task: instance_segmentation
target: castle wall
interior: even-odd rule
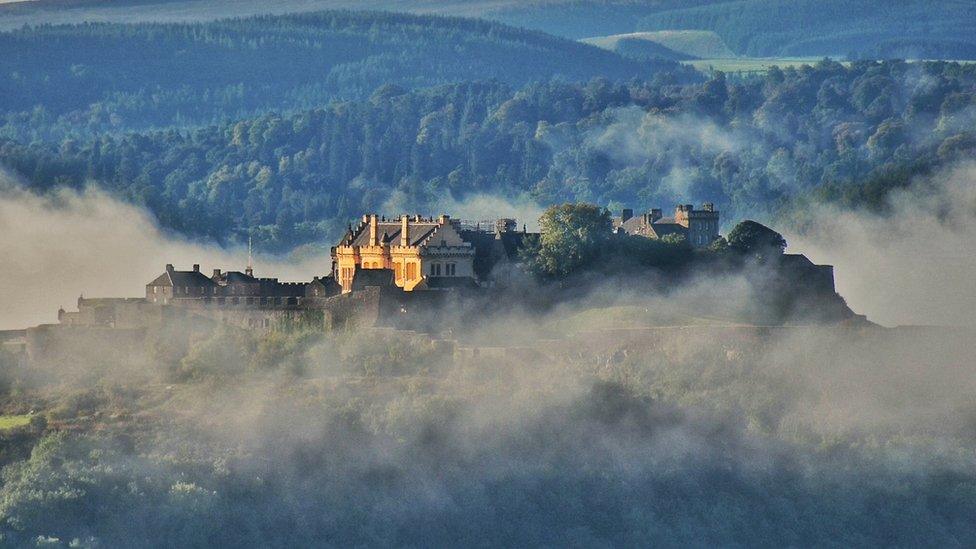
[[[93,362],[107,362],[126,357],[142,348],[147,331],[145,328],[118,328],[95,326],[40,325],[26,331],[25,343],[26,357],[31,364],[62,365],[68,366]]]

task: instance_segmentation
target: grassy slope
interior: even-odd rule
[[[185,24],[109,24],[43,27],[0,34],[0,75],[18,75],[10,79],[0,78],[0,95],[5,98],[3,110],[24,110],[39,104],[57,114],[114,98],[116,94],[136,94],[148,89],[164,99],[187,91],[201,94],[208,89],[213,97],[234,93],[233,86],[245,86],[240,116],[267,108],[279,109],[321,104],[332,98],[367,94],[382,84],[391,83],[406,87],[434,85],[456,81],[497,79],[513,85],[558,76],[570,80],[588,80],[594,77],[629,78],[647,73],[647,65],[574,41],[486,21],[401,14],[339,11]],[[207,109],[201,100],[193,105],[196,110]],[[207,119],[184,111],[183,116]]]
[[[26,426],[30,423],[31,415],[2,415],[0,418],[0,431]]]
[[[682,31],[664,31],[631,33],[589,38],[581,41],[616,52],[621,42],[627,40],[642,40],[657,44],[673,51],[699,58],[717,59],[734,57],[736,55],[727,46],[719,35],[711,31],[703,31],[686,30]]]
[[[716,31],[733,50],[740,54],[759,56],[832,55],[892,39],[945,40],[971,42],[976,23],[976,8],[971,2],[959,0],[941,2],[936,10],[928,0],[907,0],[895,6],[885,0],[869,0],[853,3],[843,0],[799,0],[792,2],[773,0],[739,0],[658,12],[649,15],[637,24],[641,30],[703,29]]]
[[[884,0],[868,0],[853,3],[842,0],[663,0],[643,1],[607,0],[410,0],[282,0],[272,3],[255,0],[142,0],[105,2],[40,0],[0,6],[0,30],[16,29],[26,24],[73,23],[84,21],[136,22],[141,21],[195,21],[269,13],[285,13],[332,9],[365,9],[480,17],[576,39],[646,30],[710,30],[719,33],[731,49],[741,55],[764,56],[838,55],[854,50],[870,51],[876,45],[900,42],[900,47],[881,50],[911,53],[914,42],[928,42],[950,52],[967,51],[976,35],[976,6],[967,0],[946,0],[935,10],[928,0],[910,0],[894,3]],[[906,54],[900,57],[923,56]]]

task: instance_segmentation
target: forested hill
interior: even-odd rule
[[[516,87],[538,79],[560,78],[569,81],[585,81],[599,75],[613,79],[648,78],[661,66],[681,73],[679,66],[669,62],[635,62],[606,51],[574,41],[479,20],[364,12],[322,12],[297,15],[256,17],[195,24],[92,24],[27,28],[0,35],[0,115],[6,119],[8,136],[24,139],[57,139],[62,136],[39,133],[40,127],[78,134],[217,122],[266,112],[323,106],[331,100],[365,98],[383,83],[409,88],[473,80],[496,80]]]
[[[485,15],[494,19],[559,35],[580,38],[644,31],[680,30],[714,30],[736,54],[749,56],[844,55],[863,58],[976,59],[976,4],[970,0],[856,0],[668,0],[646,1],[581,0],[558,5],[536,3],[498,8]]]
[[[0,29],[15,29],[27,24],[78,22],[87,20],[123,22],[146,21],[195,21],[272,12],[279,13],[341,8],[385,10],[485,18],[515,26],[540,30],[551,34],[575,39],[652,30],[715,30],[737,54],[769,56],[792,55],[854,55],[867,58],[975,59],[976,55],[976,4],[969,0],[897,0],[635,0],[277,0],[272,3],[255,0],[72,0],[36,0],[12,5],[0,4]]]
[[[679,87],[643,82],[535,83],[516,90],[498,82],[460,84],[410,91],[387,84],[367,98],[285,116],[273,114],[188,132],[166,131],[27,145],[12,141],[0,142],[0,161],[26,177],[38,192],[57,186],[80,187],[91,182],[152,210],[164,225],[187,235],[229,239],[253,235],[258,246],[282,250],[303,242],[327,243],[364,211],[402,212],[439,210],[446,201],[480,193],[533,200],[543,205],[579,199],[613,207],[651,208],[687,201],[715,200],[726,219],[760,216],[799,196],[814,192],[851,205],[880,203],[887,190],[907,184],[913,175],[961,159],[976,158],[976,66],[951,63],[858,62],[849,67],[826,61],[814,67],[771,71],[763,77],[734,82],[719,75],[706,83]]]
[[[909,58],[976,59],[976,4],[970,0],[859,0],[852,2],[848,0],[727,0],[710,2],[705,5],[679,6],[647,15],[637,23],[638,30],[711,30],[717,32],[734,51],[741,55],[766,56],[797,55],[847,55],[871,58]]]

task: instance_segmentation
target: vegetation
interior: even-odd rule
[[[915,58],[976,59],[976,41],[972,39],[976,17],[973,5],[965,0],[940,1],[936,10],[927,0],[910,0],[893,4],[884,0],[870,0],[853,3],[840,0],[804,0],[789,2],[774,0],[711,1],[677,9],[660,10],[641,19],[637,25],[639,30],[673,30],[682,29],[715,31],[736,54],[754,56],[837,55],[851,53],[853,57],[884,58]]]
[[[636,62],[580,43],[489,22],[464,19],[361,12],[322,12],[297,15],[256,17],[199,24],[98,24],[28,27],[0,35],[0,98],[0,120],[7,122],[3,133],[30,141],[159,127],[209,124],[267,112],[319,107],[335,99],[364,99],[383,84],[408,88],[474,80],[495,80],[517,86],[539,79],[587,80],[598,75],[619,79],[646,76],[663,67],[674,67],[664,62]]]
[[[728,247],[740,253],[757,256],[763,258],[771,256],[777,256],[783,253],[788,244],[781,234],[761,224],[751,220],[746,220],[736,225],[729,233],[726,239]]]
[[[709,58],[714,59],[735,57],[735,53],[731,51],[717,34],[711,31],[703,31],[687,30],[683,31],[640,32],[583,39],[583,42],[595,45],[628,56],[634,56],[634,50],[637,43],[649,43],[679,54],[684,54],[685,58]],[[663,52],[659,57],[666,58],[677,58],[673,55],[669,57]]]
[[[568,275],[584,267],[590,266],[595,259],[599,257],[611,238],[612,223],[610,214],[607,210],[591,204],[564,204],[560,206],[549,207],[540,219],[541,236],[536,250],[527,255],[532,269],[544,275],[560,277]]]
[[[436,13],[483,18],[575,39],[645,31],[715,31],[738,55],[771,56],[841,55],[850,53],[875,58],[905,57],[935,59],[973,59],[973,7],[967,0],[940,1],[936,8],[926,0],[897,1],[873,0],[846,3],[835,0],[663,0],[645,1],[623,0],[557,0],[489,1],[443,0],[434,5],[422,0],[361,0],[356,8]],[[36,0],[0,5],[0,29],[9,30],[58,22],[94,21],[206,20],[273,11],[281,13],[321,9],[337,5],[329,0],[281,0],[270,6],[253,0],[194,2],[178,5],[165,0],[129,0],[106,3]]]
[[[666,330],[657,341],[618,352],[574,332],[561,334],[571,351],[528,359],[511,355],[459,360],[416,335],[361,333],[237,333],[233,342],[249,349],[276,348],[271,360],[246,359],[208,350],[229,333],[194,332],[195,343],[174,355],[177,364],[192,355],[195,375],[184,379],[167,363],[147,364],[148,382],[109,370],[86,386],[34,364],[35,382],[18,380],[19,392],[0,395],[5,404],[39,400],[63,410],[44,431],[21,441],[27,452],[6,457],[0,490],[0,533],[8,546],[95,547],[145,545],[257,547],[383,545],[679,545],[875,543],[969,545],[976,537],[972,439],[963,417],[973,410],[968,386],[951,389],[958,362],[938,358],[958,342],[901,341],[897,336],[803,332],[802,344],[779,339],[714,341],[708,331]],[[652,300],[628,302],[630,313],[613,317],[627,327],[627,317],[668,314],[666,304]],[[537,320],[506,318],[478,327],[486,334],[505,326],[533,335]],[[904,416],[905,403],[928,399],[945,407],[920,416]],[[600,328],[572,309],[554,317],[570,319],[574,329]],[[837,387],[849,388],[865,406],[856,408]],[[677,310],[693,315],[695,300],[687,296]],[[924,356],[930,367],[921,372],[912,361]]]
[[[27,414],[22,414],[20,415],[4,415],[0,416],[0,431],[8,430],[26,426],[30,424],[32,416]]]
[[[479,193],[549,204],[584,201],[611,208],[664,206],[689,201],[714,201],[727,220],[739,217],[769,218],[782,210],[788,217],[803,216],[803,208],[789,208],[799,196],[826,199],[851,207],[882,207],[889,190],[907,185],[913,177],[975,155],[973,115],[976,110],[976,66],[951,63],[856,62],[848,66],[826,60],[813,66],[771,71],[760,77],[733,80],[718,73],[706,83],[675,87],[665,80],[617,82],[597,79],[584,84],[544,82],[513,89],[501,83],[465,83],[411,91],[391,85],[381,86],[366,100],[348,101],[289,115],[271,114],[186,132],[169,130],[44,143],[0,139],[0,162],[25,177],[34,191],[94,184],[151,210],[165,227],[193,237],[246,240],[247,233],[264,249],[284,250],[310,240],[326,245],[363,211],[428,211]],[[70,133],[70,128],[37,125],[50,135]]]
[[[712,73],[716,71],[723,72],[730,76],[739,76],[753,74],[764,74],[771,70],[779,70],[792,68],[797,69],[805,65],[814,66],[822,59],[811,57],[734,57],[732,58],[707,58],[684,61],[686,65],[694,67],[703,72]],[[850,63],[841,62],[846,65]]]

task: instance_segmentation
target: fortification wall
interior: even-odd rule
[[[51,365],[81,363],[88,361],[104,362],[111,361],[117,357],[126,357],[142,348],[147,332],[146,328],[120,328],[91,326],[39,325],[26,331],[25,348],[27,359],[31,364],[44,364]]]

